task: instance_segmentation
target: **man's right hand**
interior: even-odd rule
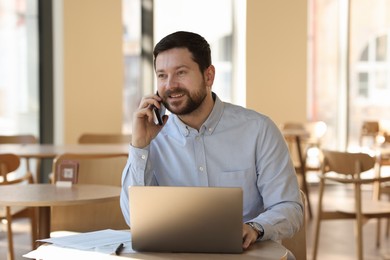
[[[156,125],[154,121],[153,106],[160,108],[160,103],[162,99],[158,95],[154,94],[147,96],[143,97],[138,108],[133,115],[132,137],[131,146],[138,148],[143,148],[149,145],[151,141],[155,138],[167,121],[168,117],[167,115],[163,115],[163,125]]]

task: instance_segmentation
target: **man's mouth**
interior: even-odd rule
[[[184,94],[173,94],[168,96],[171,98],[179,98],[184,96]]]

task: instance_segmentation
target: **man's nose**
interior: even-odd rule
[[[173,89],[178,87],[178,83],[177,79],[173,74],[172,76],[168,76],[166,84],[166,89]]]

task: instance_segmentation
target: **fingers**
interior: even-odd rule
[[[163,100],[158,95],[154,94],[152,95],[150,95],[143,97],[140,103],[139,108],[140,109],[150,108],[152,106],[156,106],[154,107],[160,108],[160,102]]]
[[[246,224],[244,224],[243,231],[243,245],[242,245],[244,250],[249,248],[249,246],[255,242],[256,242],[257,238],[258,235],[256,231],[255,231]]]
[[[160,103],[162,99],[157,95],[153,94],[154,95],[150,95],[143,97],[139,105],[138,109],[139,110],[135,112],[135,115],[136,119],[140,119],[144,120],[146,119],[149,123],[153,123],[154,121],[153,107],[161,108],[160,107]]]

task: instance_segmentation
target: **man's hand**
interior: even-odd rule
[[[255,243],[258,237],[258,233],[252,228],[248,225],[247,224],[243,224],[243,248],[244,250],[248,248],[251,244]]]
[[[154,139],[165,124],[168,118],[169,117],[165,115],[163,118],[163,126],[156,125],[154,121],[153,106],[160,108],[161,99],[158,95],[154,94],[154,95],[145,96],[141,101],[138,109],[134,112],[133,117],[132,138],[131,145],[138,148],[143,148],[150,144],[153,138]]]

